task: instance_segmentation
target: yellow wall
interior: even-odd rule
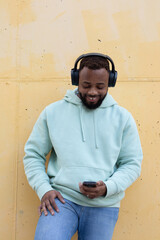
[[[122,203],[119,218],[114,235],[113,240],[160,240],[160,234],[160,163],[159,159],[160,153],[160,59],[160,0],[107,0],[22,0],[0,0],[0,7],[0,109],[1,113],[0,122],[1,131],[0,146],[0,200],[0,235],[2,240],[24,240],[33,239],[35,229],[38,218],[37,209],[39,202],[38,198],[29,186],[24,173],[22,159],[24,155],[23,147],[39,114],[46,105],[54,101],[62,98],[68,88],[73,88],[70,83],[70,70],[73,66],[75,60],[80,54],[88,52],[100,52],[110,55],[114,60],[118,74],[118,82],[115,88],[109,91],[120,104],[131,111],[136,121],[140,136],[144,153],[142,176],[126,192],[126,196]]]

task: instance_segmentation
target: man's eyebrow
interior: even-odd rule
[[[87,81],[83,81],[83,83],[88,84],[89,84],[91,83]]]
[[[97,83],[97,85],[104,85],[106,84],[102,82],[98,82],[100,83]]]

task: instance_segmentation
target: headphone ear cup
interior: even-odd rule
[[[79,70],[77,69],[76,71],[73,67],[73,69],[71,69],[71,77],[72,85],[74,85],[78,86],[79,82]]]
[[[109,80],[108,87],[114,87],[116,83],[117,77],[117,71],[113,71],[115,72],[110,71],[109,76]]]

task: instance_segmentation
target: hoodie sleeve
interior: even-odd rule
[[[117,168],[113,175],[105,182],[107,189],[107,193],[106,197],[113,196],[111,195],[117,194],[124,191],[140,176],[141,168],[141,164],[143,157],[143,155],[140,141],[136,124],[131,114],[130,114],[123,131],[121,146],[120,152],[117,161]]]
[[[23,160],[25,172],[26,175],[29,183],[31,186],[36,192],[40,199],[41,199],[44,194],[49,191],[53,189],[50,184],[48,175],[47,174],[45,170],[46,155],[51,151],[52,145],[49,135],[46,118],[46,110],[44,110],[40,115],[27,142],[25,146],[25,155]]]

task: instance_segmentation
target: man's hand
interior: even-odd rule
[[[101,196],[105,196],[107,192],[107,189],[105,183],[103,181],[99,181],[96,183],[96,187],[87,187],[82,185],[84,184],[80,183],[79,184],[79,188],[82,194],[91,199],[93,199]]]
[[[44,194],[44,195],[41,200],[41,204],[38,209],[39,216],[41,216],[42,210],[44,213],[46,217],[48,214],[47,209],[49,210],[52,215],[54,215],[53,207],[56,211],[57,212],[59,212],[59,210],[55,202],[55,198],[58,198],[62,203],[66,203],[65,202],[62,196],[58,191],[52,190]]]

